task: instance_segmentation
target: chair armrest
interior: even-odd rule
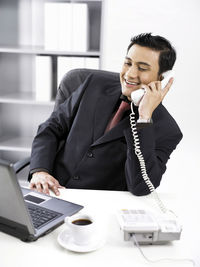
[[[30,164],[30,157],[27,157],[27,158],[20,160],[13,164],[13,167],[16,173],[20,172],[20,171],[28,165]]]

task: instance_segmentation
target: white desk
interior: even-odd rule
[[[0,232],[0,267],[12,267],[17,266],[21,267],[44,266],[52,267],[63,266],[74,266],[72,267],[84,266],[88,267],[93,266],[97,267],[102,266],[120,266],[127,267],[134,266],[138,267],[145,266],[156,266],[163,267],[168,266],[172,267],[179,266],[192,266],[191,262],[163,262],[155,264],[146,263],[137,248],[130,242],[123,241],[123,237],[115,216],[116,209],[125,208],[146,208],[156,210],[156,206],[153,200],[148,197],[136,197],[128,192],[105,191],[87,190],[62,189],[60,197],[69,201],[84,205],[84,209],[80,212],[86,212],[94,215],[104,230],[106,240],[106,244],[100,249],[96,251],[82,254],[71,252],[61,247],[57,242],[57,235],[65,228],[64,224],[46,236],[39,239],[35,242],[25,243],[11,236]],[[165,258],[180,258],[191,257],[187,240],[188,235],[184,233],[184,221],[182,236],[180,241],[175,241],[171,244],[164,245],[144,246],[142,248],[145,255],[152,259]],[[161,198],[168,208],[179,214],[180,204],[173,195],[161,194]]]

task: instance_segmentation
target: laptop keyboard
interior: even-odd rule
[[[43,207],[38,206],[27,203],[28,210],[30,215],[32,219],[33,224],[36,229],[38,229],[47,223],[53,220],[54,219],[59,217],[63,215],[63,214],[47,209]]]

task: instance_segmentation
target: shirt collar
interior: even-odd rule
[[[121,100],[126,102],[130,104],[132,102],[128,100],[127,96],[124,96],[122,93],[120,97]]]

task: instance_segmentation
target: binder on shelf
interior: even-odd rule
[[[73,69],[80,68],[84,68],[85,66],[85,61],[83,57],[58,57],[57,60],[57,87],[58,87],[64,75],[69,71]]]
[[[86,58],[82,57],[72,57],[71,64],[71,69],[82,68],[86,67],[85,66],[85,60],[84,59]]]
[[[35,61],[35,89],[36,101],[45,101],[43,102],[51,101],[52,91],[52,58],[49,56],[36,56]]]
[[[69,3],[58,3],[58,32],[57,30],[58,36],[58,50],[61,50],[70,51],[72,47],[72,41],[71,37],[72,33],[72,19],[71,4]]]
[[[88,8],[87,4],[83,3],[73,3],[71,4],[72,12],[72,49],[73,51],[77,51],[86,52],[88,49]]]
[[[67,73],[71,68],[71,57],[57,57],[57,89],[65,73]]]
[[[52,50],[58,50],[58,36],[59,20],[59,16],[58,18],[59,12],[59,4],[57,3],[48,3],[46,2],[44,6],[44,45],[45,49]]]
[[[32,13],[31,20],[32,26],[31,24],[32,38],[32,46],[34,47],[38,47],[36,46],[42,47],[44,44],[44,27],[41,27],[41,24],[44,24],[44,2],[42,1],[38,1],[31,1],[31,4],[30,2]],[[29,4],[28,2],[27,0],[27,4]]]
[[[84,59],[85,61],[84,66],[85,64],[85,68],[92,69],[99,69],[99,58],[97,58],[85,57]]]
[[[46,2],[44,8],[44,45],[45,49],[52,50],[86,52],[88,48],[88,7],[86,3],[64,3]]]

